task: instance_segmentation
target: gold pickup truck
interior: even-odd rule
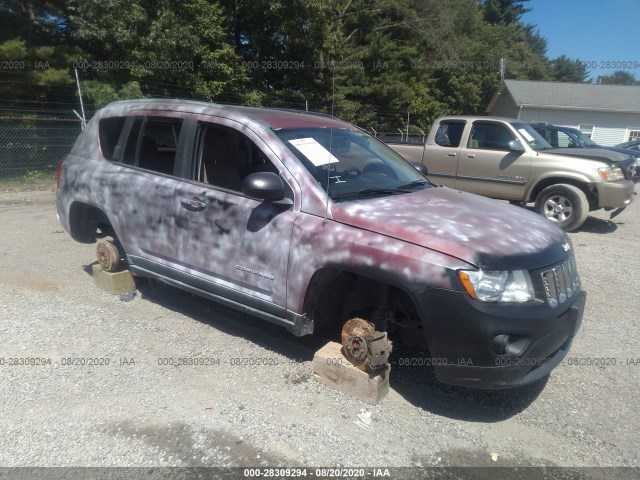
[[[574,230],[583,224],[589,212],[597,209],[614,210],[612,217],[616,216],[633,201],[635,184],[631,179],[635,160],[622,154],[600,150],[599,153],[579,151],[568,157],[566,148],[559,153],[527,123],[514,119],[493,117],[451,116],[437,118],[424,145],[394,144],[388,145],[409,161],[423,163],[427,168],[429,177],[438,183],[461,190],[514,202],[535,202],[535,210],[568,232]]]

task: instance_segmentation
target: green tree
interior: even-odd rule
[[[613,74],[606,76],[599,76],[599,84],[624,85],[640,85],[640,81],[631,73],[626,71],[621,70],[613,71]]]
[[[523,5],[529,0],[481,0],[480,3],[482,11],[485,21],[491,24],[514,24],[519,22],[521,15],[530,11]]]
[[[65,24],[62,18],[64,14],[64,2],[56,1],[47,2],[25,1],[0,1],[0,59],[6,62],[8,68],[2,72],[2,80],[0,84],[0,101],[6,106],[43,110],[62,109],[69,111],[76,103],[76,97],[73,91],[73,79],[68,65],[76,50],[67,43]]]
[[[587,71],[586,64],[578,59],[574,60],[563,55],[554,59],[549,62],[549,73],[552,80],[563,82],[576,82],[580,83],[589,81],[589,77]]]
[[[238,55],[227,41],[223,11],[218,4],[200,0],[189,0],[182,2],[139,0],[106,0],[99,2],[88,0],[74,0],[68,3],[70,35],[86,54],[88,68],[82,72],[88,95],[99,104],[111,99],[142,95],[194,97],[209,100],[225,96],[240,103],[246,86],[246,76],[241,67]]]

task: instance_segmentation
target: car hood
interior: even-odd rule
[[[546,219],[521,207],[444,187],[433,187],[411,193],[372,199],[364,199],[332,205],[332,217],[338,222],[392,237],[458,258],[483,269],[531,269],[540,268],[562,260],[569,246],[564,232]]]
[[[608,164],[630,160],[631,153],[605,148],[558,148],[554,149],[544,150],[545,153],[557,154],[560,155],[584,158],[602,161]]]

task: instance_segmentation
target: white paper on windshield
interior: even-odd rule
[[[518,130],[528,142],[530,142],[534,141],[534,138],[523,128],[518,129]]]
[[[316,166],[320,166],[332,163],[339,163],[339,160],[313,138],[300,138],[288,141],[294,146],[312,162]]]

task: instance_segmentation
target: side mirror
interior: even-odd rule
[[[413,167],[425,176],[429,175],[428,174],[428,168],[423,163],[415,162],[410,162]]]
[[[519,140],[513,140],[508,143],[508,147],[511,152],[521,152],[519,153],[525,152],[525,149]]]
[[[276,174],[272,172],[258,172],[249,175],[243,179],[242,192],[248,197],[261,200],[272,201],[282,200],[284,197],[284,185],[281,178]]]

